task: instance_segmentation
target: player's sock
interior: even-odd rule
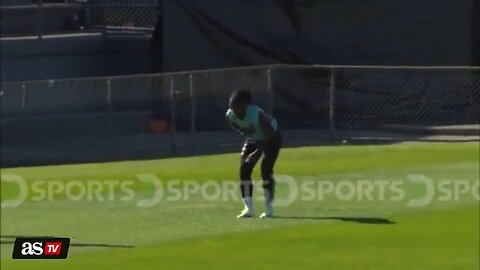
[[[253,201],[252,197],[247,197],[243,199],[243,200],[245,207],[246,208],[247,208],[253,212]]]
[[[244,208],[241,213],[236,217],[238,218],[248,218],[253,216],[254,215],[253,206],[253,200],[251,197],[247,197],[243,199],[244,204]]]
[[[265,204],[265,212],[260,215],[260,218],[273,218],[273,205],[271,200],[267,200]]]

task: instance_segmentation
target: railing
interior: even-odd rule
[[[353,136],[368,136],[372,137],[391,136],[396,137],[411,127],[419,128],[442,127],[456,125],[478,125],[480,121],[480,67],[411,67],[296,65],[270,65],[265,66],[179,72],[115,77],[7,83],[1,85],[2,149],[15,149],[17,155],[28,152],[25,147],[36,147],[45,144],[45,152],[40,154],[45,161],[48,151],[64,151],[71,140],[85,143],[80,152],[93,147],[104,154],[94,156],[100,159],[118,158],[153,151],[158,155],[162,150],[181,149],[192,146],[223,145],[238,141],[238,137],[229,131],[224,118],[228,97],[232,91],[247,89],[252,92],[256,103],[270,112],[277,118],[282,129],[287,131],[304,130],[300,139],[334,141]],[[61,153],[50,154],[57,158],[62,157]],[[299,133],[289,138],[292,142]],[[35,133],[29,132],[29,128],[35,128]],[[68,158],[77,154],[69,153]]]
[[[30,4],[1,6],[0,11],[2,15],[2,37],[36,36],[40,39],[47,34],[72,33],[99,31],[105,33],[110,30],[115,31],[122,30],[146,32],[152,32],[155,26],[161,7],[158,0],[125,0],[121,1],[103,0],[85,0],[55,1],[54,3],[44,0],[39,0]]]

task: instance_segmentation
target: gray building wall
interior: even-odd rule
[[[150,35],[111,35],[103,36],[99,33],[85,34],[53,36],[45,37],[41,40],[34,37],[27,38],[5,39],[0,41],[1,51],[1,82],[8,82],[49,79],[72,78],[119,75],[147,73],[151,72],[150,53]]]

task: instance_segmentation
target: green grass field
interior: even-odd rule
[[[236,185],[238,154],[229,154],[156,160],[7,169],[2,170],[2,179],[15,175],[24,178],[27,184],[53,182],[126,181],[133,182],[134,200],[124,201],[119,199],[105,200],[81,198],[77,201],[61,192],[43,200],[30,193],[26,201],[16,208],[1,208],[1,269],[240,269],[429,269],[479,269],[479,202],[471,192],[479,178],[479,143],[402,143],[393,145],[311,147],[283,149],[276,168],[276,174],[287,176],[298,185],[298,194],[290,204],[276,208],[277,218],[268,220],[252,219],[238,220],[234,217],[242,208],[240,200],[226,199],[211,199],[194,192],[178,200],[163,200],[151,207],[139,207],[135,204],[142,198],[151,198],[155,193],[151,185],[138,181],[138,175],[154,175],[164,183],[222,183]],[[68,259],[59,261],[11,260],[12,242],[15,235],[45,235],[64,236],[72,238]],[[334,183],[401,183],[402,197],[390,189],[382,196],[376,188],[370,197],[360,192],[349,198],[327,194],[319,197],[318,181]],[[428,196],[429,187],[410,180],[419,178],[431,180],[435,193],[425,205],[414,207],[408,203]],[[14,198],[19,194],[18,185],[2,182],[2,201]],[[292,191],[281,180],[278,186],[278,200],[288,198]],[[261,183],[256,182],[256,212],[260,215],[262,208]],[[90,244],[127,245],[135,247],[92,247]],[[260,179],[258,169],[254,179]]]

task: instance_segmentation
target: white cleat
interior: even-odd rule
[[[237,216],[238,219],[245,218],[250,218],[254,216],[252,211],[250,209],[246,208],[244,209],[243,209],[241,213],[238,215]]]
[[[265,207],[265,212],[260,215],[260,219],[271,218],[273,218],[274,217],[273,212],[273,208],[271,200],[270,202],[266,202]]]
[[[273,214],[264,212],[264,213],[261,214],[259,218],[262,219],[274,218]]]

